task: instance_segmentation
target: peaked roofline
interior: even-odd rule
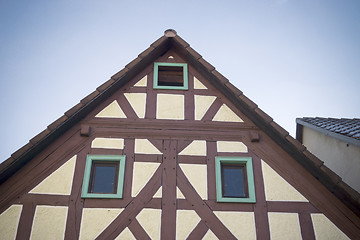
[[[99,104],[117,90],[123,86],[141,70],[147,66],[159,56],[171,48],[175,48],[200,74],[204,75],[207,79],[254,123],[258,128],[264,132],[325,186],[338,198],[357,215],[360,216],[360,194],[343,182],[339,176],[323,164],[324,163],[308,151],[300,142],[295,139],[284,129],[275,122],[253,102],[231,83],[198,53],[190,47],[188,43],[178,36],[175,30],[170,29],[165,31],[164,35],[158,39],[121,70],[100,86],[93,92],[84,98],[79,103],[69,110],[62,116],[51,124],[43,131],[33,138],[24,146],[15,152],[5,161],[0,166],[0,184],[10,177],[43,149],[48,146],[64,133],[81,120]]]
[[[360,140],[344,135],[331,131],[321,127],[315,125],[308,122],[304,121],[305,118],[297,118],[296,121],[297,125],[297,129],[296,134],[297,134],[296,139],[298,139],[302,144],[302,137],[303,139],[302,131],[298,131],[299,125],[301,125],[309,128],[316,131],[332,137],[341,141],[343,141],[360,147]]]

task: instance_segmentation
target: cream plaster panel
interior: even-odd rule
[[[217,151],[220,152],[232,152],[247,153],[248,151],[247,147],[244,143],[236,141],[217,141]]]
[[[142,189],[154,174],[158,167],[159,167],[160,163],[142,162],[134,162],[133,172],[132,193],[132,197],[135,197]]]
[[[67,218],[68,211],[68,207],[60,206],[46,206],[38,205],[36,208],[33,221],[30,239],[64,239],[65,235],[66,222]]]
[[[212,120],[215,121],[232,122],[242,122],[244,121],[225,104],[223,104],[218,111]]]
[[[119,235],[116,239],[115,237],[115,240],[136,240],[136,239],[132,233],[127,226]]]
[[[160,187],[156,193],[155,193],[153,197],[156,198],[162,198],[162,186],[160,186]]]
[[[267,202],[268,201],[295,201],[308,202],[308,200],[299,192],[284,179],[269,166],[266,162],[262,160],[262,168],[264,181],[265,193]]]
[[[206,141],[204,140],[194,140],[194,141],[190,143],[187,147],[180,152],[179,155],[184,155],[201,156],[206,156]]]
[[[14,240],[16,237],[19,222],[22,209],[22,205],[12,205],[0,215],[0,235],[1,239],[6,240]]]
[[[147,75],[146,75],[133,86],[137,87],[146,87],[147,85]]]
[[[162,154],[149,140],[145,139],[135,139],[135,153],[146,154]]]
[[[177,190],[177,199],[185,199],[185,197],[178,187],[176,188]]]
[[[214,213],[221,221],[231,232],[233,235],[239,239],[256,239],[256,233],[255,222],[254,213],[252,212],[242,212],[214,211]]]
[[[195,114],[195,120],[201,120],[210,107],[212,105],[216,98],[215,96],[210,96],[194,95]]]
[[[166,94],[157,94],[157,104],[156,115],[157,119],[182,120],[184,120],[184,95]]]
[[[298,215],[297,213],[281,213],[269,212],[268,214],[270,231],[271,239],[290,239],[294,240],[298,239],[300,240],[302,239],[301,232]]]
[[[114,208],[83,208],[81,225],[80,228],[80,234],[79,239],[82,240],[90,240],[94,239],[105,230],[107,226],[109,226],[114,219],[123,211],[123,208],[116,209]]]
[[[97,114],[95,117],[100,118],[127,118],[125,114],[121,108],[116,100],[114,100],[114,101]]]
[[[112,149],[123,149],[124,147],[124,139],[118,138],[95,138],[92,142],[91,147],[94,148]]]
[[[203,240],[216,240],[218,239],[214,233],[209,229],[206,233],[202,239]]]
[[[312,221],[313,223],[316,240],[325,240],[332,239],[341,240],[350,239],[334,224],[323,214],[311,214]]]
[[[149,236],[152,240],[160,239],[161,216],[161,210],[159,209],[148,209],[144,208],[136,217],[136,218]]]
[[[195,76],[194,78],[194,89],[209,89],[201,83]]]
[[[177,240],[181,240],[186,239],[193,230],[201,220],[200,218],[194,210],[177,210],[176,233],[176,238]]]
[[[143,118],[145,117],[146,101],[146,93],[124,93],[125,98],[126,97],[130,104],[133,109],[139,118]]]
[[[47,177],[45,179],[29,192],[29,193],[38,194],[47,194],[66,195],[70,195],[71,193],[73,179],[76,161],[77,156],[75,155],[65,163]]]
[[[182,170],[190,182],[202,199],[207,200],[207,165],[205,164],[179,164]]]

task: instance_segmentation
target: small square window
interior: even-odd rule
[[[165,89],[184,90],[188,90],[188,75],[187,64],[183,63],[160,63],[156,62],[155,64],[154,62],[154,89]]]
[[[82,190],[82,198],[122,198],[125,167],[125,156],[115,155],[88,155],[87,158],[83,183]]]
[[[250,202],[248,203],[256,202],[255,195],[254,182],[252,164],[252,159],[249,157],[215,157],[216,181],[216,185],[217,201],[220,202]]]

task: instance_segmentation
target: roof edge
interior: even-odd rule
[[[96,90],[85,97],[77,104],[52,123],[44,130],[33,138],[25,145],[13,153],[10,157],[0,164],[0,184],[5,181],[43,149],[49,145],[63,133],[68,130],[87,115],[93,108],[97,104],[106,98],[127,82],[126,80],[131,78],[136,75],[137,70],[151,62],[151,58],[160,53],[167,50],[170,42],[168,37],[162,36],[149,46],[150,47],[141,53],[121,70],[115,74],[107,81],[98,87]]]
[[[343,141],[351,144],[360,147],[360,141],[357,140],[347,136],[333,132],[330,131],[320,127],[314,125],[310,123],[304,121],[300,118],[296,118],[296,123],[309,128],[316,131],[321,133],[332,137],[341,141]]]
[[[177,36],[171,40],[175,41],[188,59],[190,63],[200,68],[199,73],[205,75],[212,84],[226,96],[252,121],[273,140],[279,144],[290,155],[305,168],[331,192],[348,206],[358,216],[360,216],[360,193],[357,192],[345,183],[342,180],[339,176],[324,165],[322,161],[308,151],[305,146],[295,139],[284,129],[279,125],[253,102],[248,98],[238,89],[233,85],[209,63],[199,54],[192,49],[181,37]]]
[[[208,80],[224,94],[256,125],[298,162],[304,167],[350,209],[358,216],[360,216],[360,194],[351,192],[336,174],[326,168],[319,159],[306,150],[304,146],[290,135],[289,133],[275,122],[253,102],[248,98],[199,54],[173,30],[166,30],[163,36],[150,45],[151,46],[140,54],[123,69],[114,75],[106,82],[68,111],[61,117],[53,123],[49,125],[47,129],[35,137],[27,144],[14,153],[10,158],[0,165],[0,183],[4,181],[30,160],[44,148],[49,145],[60,135],[72,127],[89,113],[95,105],[103,100],[120,88],[130,79],[134,76],[139,69],[149,64],[154,57],[171,46],[175,47],[186,57],[190,64],[198,67],[199,73],[204,75],[209,78]]]

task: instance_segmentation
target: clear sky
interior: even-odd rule
[[[331,117],[360,118],[360,0],[294,0],[180,1],[83,1],[73,0],[51,1],[26,1],[0,0],[0,121],[1,125],[0,146],[0,163],[7,158],[64,113],[122,68],[163,34],[164,30],[172,28],[209,62],[294,137],[297,117]]]

